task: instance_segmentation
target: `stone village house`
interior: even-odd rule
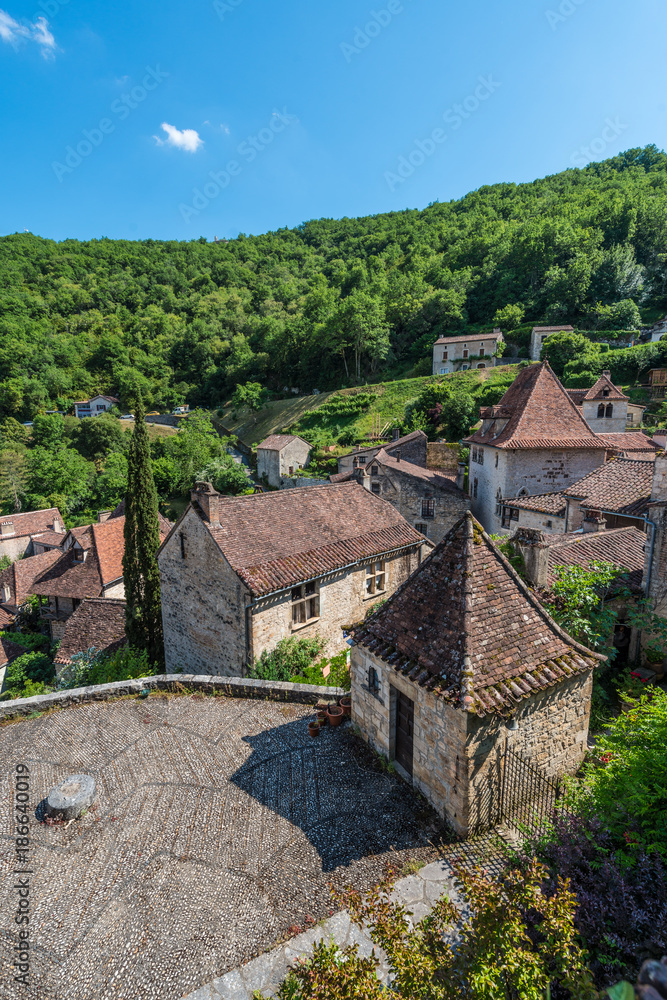
[[[501,329],[495,328],[492,333],[475,335],[468,334],[456,337],[443,337],[438,339],[433,346],[433,375],[446,375],[461,370],[490,368],[496,366],[497,360],[495,356],[500,345],[505,344]]]
[[[0,557],[6,556],[13,561],[25,555],[37,554],[52,546],[45,543],[55,535],[54,542],[61,544],[65,536],[65,530],[62,517],[57,507],[43,510],[5,515],[0,521]],[[45,544],[40,546],[40,540],[44,540]]]
[[[448,477],[435,470],[424,468],[403,460],[401,450],[395,450],[393,455],[381,448],[370,463],[355,467],[347,478],[354,480],[371,492],[392,504],[415,529],[435,544],[439,542],[454,524],[470,506],[470,500],[463,490]],[[339,475],[336,481],[342,481]]]
[[[310,459],[311,449],[310,444],[300,437],[293,435],[271,435],[260,443],[257,447],[257,478],[261,481],[265,481],[271,486],[277,488],[283,487],[285,479],[293,477],[297,474],[299,469],[307,467]]]
[[[470,447],[469,470],[469,490],[474,514],[489,532],[498,533],[502,525],[503,498],[561,491],[605,463],[609,447],[605,441],[591,431],[582,414],[571,400],[546,361],[521,370],[498,404],[480,409],[482,426],[463,442]]]
[[[395,456],[400,453],[400,458],[404,461],[423,468],[427,468],[428,446],[428,439],[423,430],[418,430],[401,437],[397,437],[389,442],[382,442],[363,448],[357,448],[352,452],[340,457],[338,461],[338,473],[330,477],[332,482],[343,481],[353,469],[370,464],[381,449],[391,456]]]
[[[189,673],[228,676],[245,675],[263,650],[272,650],[282,638],[321,636],[326,642],[326,652],[331,655],[345,646],[342,626],[363,616],[371,604],[392,594],[420,564],[424,539],[392,506],[355,483],[349,483],[228,498],[217,494],[209,483],[196,483],[191,502],[158,552],[167,673],[180,668]]]
[[[590,712],[593,667],[604,658],[580,645],[558,627],[471,514],[467,513],[385,606],[352,630],[355,642],[351,657],[353,720],[373,747],[394,762],[400,773],[419,789],[462,837],[496,824],[501,755],[507,745],[549,776],[576,772],[585,754]]]
[[[546,340],[551,336],[557,333],[574,333],[574,328],[570,325],[563,325],[559,326],[540,326],[532,328],[530,346],[530,359],[539,362],[542,348]]]

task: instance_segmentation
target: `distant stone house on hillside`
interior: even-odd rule
[[[257,447],[257,478],[276,488],[280,488],[285,478],[292,477],[309,464],[311,449],[310,444],[300,437],[293,435],[271,435],[260,443]]]
[[[475,335],[470,334],[454,337],[440,337],[433,346],[433,375],[446,375],[460,370],[477,369],[483,369],[495,366],[497,360],[495,356],[500,345],[504,343],[502,331],[496,328],[492,333]]]
[[[52,637],[59,640],[64,632],[64,624],[84,600],[90,598],[124,598],[124,588],[122,562],[124,553],[124,515],[115,513],[103,522],[72,529],[68,534],[63,551],[33,583],[31,592],[45,602],[42,609],[42,617],[50,623]],[[160,538],[165,539],[171,527],[170,522],[160,516]]]
[[[424,540],[391,505],[353,483],[230,498],[221,497],[208,483],[196,484],[192,501],[158,552],[167,671],[182,668],[185,672],[229,676],[246,674],[263,650],[271,650],[283,638],[322,636],[329,654],[344,648],[343,626],[362,617],[372,603],[393,593],[419,564]]]
[[[482,426],[464,441],[470,448],[469,469],[469,490],[474,514],[490,532],[498,532],[502,526],[504,498],[561,491],[604,463],[610,446],[600,437],[594,434],[546,362],[522,369],[497,405],[481,408]]]
[[[18,559],[26,554],[31,555],[44,551],[45,546],[38,545],[41,537],[57,535],[56,541],[62,541],[66,535],[62,516],[56,507],[44,510],[16,513],[0,517],[0,558],[6,556],[12,561]]]
[[[385,605],[353,630],[355,644],[351,656],[353,720],[370,744],[393,762],[401,774],[419,789],[461,837],[495,825],[499,820],[502,754],[508,749],[552,777],[576,772],[585,754],[591,701],[593,667],[604,658],[580,645],[560,629],[469,512]]]
[[[74,402],[75,414],[76,418],[85,418],[99,415],[110,410],[114,406],[118,406],[120,401],[118,398],[106,395],[97,395],[88,400]]]
[[[362,467],[372,462],[375,457],[381,449],[389,455],[423,468],[427,468],[428,440],[427,436],[421,429],[400,437],[391,441],[357,449],[339,458],[338,463],[338,473],[331,477],[332,482],[340,481],[356,467]]]
[[[540,360],[542,348],[547,339],[551,336],[557,333],[574,333],[574,328],[570,325],[562,325],[558,326],[538,326],[533,328],[531,333],[530,350],[530,356],[531,360],[536,361]]]
[[[348,476],[374,494],[392,504],[415,529],[436,545],[470,506],[469,497],[448,477],[434,470],[426,469],[406,461],[381,449],[370,462],[355,468]]]

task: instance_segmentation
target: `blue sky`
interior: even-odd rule
[[[27,230],[49,238],[213,239],[294,226],[311,218],[367,215],[457,198],[486,183],[526,181],[649,143],[667,147],[667,104],[663,76],[667,8],[662,0],[474,0],[466,5],[439,0],[357,0],[316,3],[310,0],[116,0],[112,3],[89,0],[0,0],[0,124],[3,140],[0,161],[0,234]]]

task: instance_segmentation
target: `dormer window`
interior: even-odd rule
[[[85,553],[83,549],[79,547],[73,547],[73,555],[74,561],[81,562],[81,563],[85,561]]]
[[[11,598],[11,591],[9,585],[4,584],[2,590],[2,599],[3,603],[8,603]]]
[[[605,398],[609,396],[610,392],[611,391],[607,388],[603,390],[602,394]]]

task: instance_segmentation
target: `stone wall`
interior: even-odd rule
[[[628,410],[626,401],[620,400],[611,400],[603,405],[613,406],[613,417],[598,418],[598,407],[601,401],[584,401],[582,405],[582,414],[591,429],[596,433],[604,434],[611,433],[625,433],[626,427]]]
[[[160,574],[166,670],[181,669],[189,673],[231,676],[242,675],[246,661],[245,604],[251,597],[214,542],[207,528],[193,511],[189,510],[158,555]],[[183,536],[185,559],[181,550],[181,536]]]
[[[152,691],[182,694],[192,691],[245,699],[256,698],[315,705],[323,698],[330,700],[338,699],[347,692],[340,688],[298,684],[255,679],[227,678],[206,675],[184,676],[180,674],[165,674],[74,689],[10,701],[0,702],[0,719],[5,720],[89,702],[110,700],[126,696],[136,696],[147,688]]]
[[[0,558],[7,556],[11,562],[14,562],[25,554],[30,546],[31,539],[28,534],[27,536],[15,537],[6,536],[0,538]]]
[[[176,415],[174,414],[165,414],[161,415],[147,415],[145,418],[146,423],[158,424],[177,428],[180,427],[182,422],[188,419],[189,414]]]
[[[515,531],[518,527],[547,532],[551,534],[563,534],[565,530],[566,521],[565,517],[558,517],[552,514],[547,514],[542,512],[519,509],[519,522],[513,521],[510,528],[499,528],[496,533],[503,534],[507,534]]]
[[[392,504],[412,526],[421,525],[420,531],[433,543],[437,544],[470,507],[470,499],[463,491],[451,489],[449,484],[439,488],[430,481],[401,471],[399,467],[379,465],[377,475],[372,474],[373,464],[369,463],[364,470],[371,475],[361,475],[359,481],[367,488]],[[433,502],[434,515],[430,517],[424,516],[422,503],[427,499]],[[379,488],[379,492],[371,490],[374,483]]]
[[[571,486],[604,463],[605,451],[593,449],[534,449],[516,450],[500,449],[484,446],[482,450],[484,454],[484,464],[472,462],[472,450],[469,465],[469,489],[472,512],[489,533],[500,531],[502,517],[496,513],[497,494],[499,490],[503,499],[517,497],[523,489],[529,496],[561,490]],[[477,498],[474,497],[474,484],[477,478]]]
[[[331,485],[329,478],[322,479],[303,476],[287,477],[282,476],[280,482],[280,489],[301,488],[306,488],[316,486]]]
[[[266,481],[272,486],[278,488],[282,487],[282,478],[290,476],[290,468],[293,476],[298,469],[308,466],[311,450],[311,446],[300,438],[296,438],[284,446],[280,452],[269,449],[258,449],[257,456],[257,475],[260,480],[266,477]]]
[[[482,719],[458,709],[400,675],[363,647],[354,647],[351,655],[352,717],[365,739],[377,750],[392,761],[395,753],[396,692],[401,691],[414,701],[414,747],[412,780],[394,760],[399,771],[418,788],[458,834],[463,835],[495,825],[499,819],[502,755],[506,745],[546,775],[557,776],[575,772],[583,759],[586,748],[592,689],[592,671],[565,681],[546,691],[537,693],[519,703],[516,713],[518,729],[509,731],[504,720],[492,714]],[[380,684],[377,697],[368,687],[368,667],[377,670]]]
[[[459,451],[457,446],[450,445],[443,442],[429,442],[427,445],[427,468],[434,469],[450,473],[456,474],[458,470],[459,456]]]
[[[419,557],[417,549],[393,557],[385,561],[386,583],[386,592],[370,597],[366,595],[366,564],[343,570],[322,578],[318,583],[320,607],[320,617],[310,624],[293,627],[291,591],[261,600],[252,607],[252,656],[257,659],[264,649],[272,650],[281,639],[293,636],[300,638],[312,638],[318,635],[326,640],[325,655],[332,655],[347,647],[342,631],[343,627],[362,620],[371,605],[390,596],[418,567]]]
[[[402,460],[419,466],[423,468],[427,468],[427,450],[428,442],[427,435],[422,431],[412,440],[399,444],[394,441],[379,443],[375,452],[369,450],[361,456],[366,458],[366,464],[370,463],[374,455],[382,448],[389,454],[395,456],[397,450],[400,451]],[[351,471],[354,466],[354,459],[358,452],[354,452],[339,458],[338,463],[338,473]]]

